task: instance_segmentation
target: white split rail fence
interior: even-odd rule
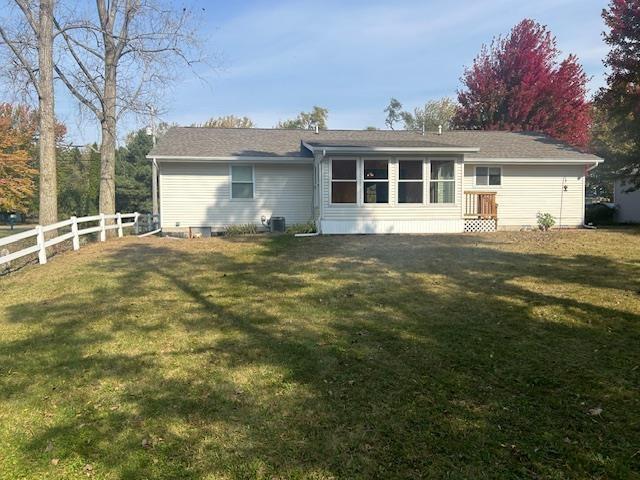
[[[12,261],[30,254],[38,253],[39,264],[47,264],[47,254],[46,249],[71,238],[73,250],[78,250],[80,246],[80,236],[92,233],[99,233],[99,240],[103,242],[106,240],[106,230],[117,230],[118,237],[123,237],[123,228],[133,226],[137,228],[140,214],[136,212],[123,214],[119,213],[107,215],[102,213],[97,215],[81,217],[72,217],[67,220],[44,226],[38,225],[33,229],[0,239],[0,248],[35,236],[37,244],[0,257],[0,265],[6,264]],[[47,232],[71,226],[71,231],[52,238],[45,239]],[[100,225],[80,229],[79,224],[98,221]],[[107,224],[107,220],[117,220],[112,224]],[[122,222],[131,219],[129,222]]]

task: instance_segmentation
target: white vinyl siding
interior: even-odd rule
[[[498,227],[511,228],[537,225],[537,213],[551,213],[559,224],[561,213],[563,226],[575,227],[582,225],[584,210],[584,165],[491,165],[501,167],[501,185],[475,185],[475,165],[465,164],[464,191],[471,191],[496,192],[496,199],[498,206]]]
[[[636,190],[632,192],[626,192],[630,185],[627,184],[621,180],[616,180],[614,183],[614,201],[617,206],[616,217],[615,217],[618,222],[625,223],[640,223],[640,190]]]
[[[288,225],[307,222],[313,218],[313,165],[255,164],[254,169],[254,198],[231,199],[231,188],[230,167],[228,163],[203,162],[160,162],[160,203],[162,228],[209,226],[216,230],[222,229],[228,225],[250,223],[261,225],[260,217],[283,216]]]

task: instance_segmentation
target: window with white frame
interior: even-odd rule
[[[337,204],[341,203],[346,204],[353,204],[357,203],[357,161],[354,159],[341,159],[339,160],[332,160],[331,165],[331,203]]]
[[[407,203],[418,204],[423,203],[423,193],[424,189],[423,174],[423,160],[400,160],[398,163],[399,174],[398,179],[398,203]]]
[[[475,169],[475,186],[501,186],[501,167],[491,167],[477,166]]]
[[[235,165],[231,165],[231,199],[252,199],[254,196],[254,175],[253,166]]]
[[[439,204],[444,204],[455,203],[455,176],[454,178],[455,166],[454,161],[450,160],[432,160],[430,163],[430,203]]]
[[[364,160],[363,164],[364,168],[363,181],[363,203],[389,203],[389,197],[388,160]]]

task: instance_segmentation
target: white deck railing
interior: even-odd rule
[[[80,246],[80,236],[92,233],[99,233],[99,240],[105,242],[107,230],[117,230],[118,237],[123,237],[123,228],[134,226],[137,230],[140,214],[136,212],[123,214],[119,213],[107,215],[103,214],[81,217],[72,217],[67,220],[44,226],[39,225],[32,229],[0,239],[0,248],[36,236],[36,244],[0,257],[0,266],[7,263],[30,254],[38,253],[39,264],[47,264],[47,248],[71,239],[73,250],[78,250]],[[71,231],[52,238],[45,239],[45,233],[71,226]],[[99,221],[98,225],[85,228],[79,228],[80,224]],[[107,220],[116,220],[115,224],[107,224]],[[130,222],[122,221],[132,219]]]

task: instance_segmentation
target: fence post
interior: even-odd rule
[[[138,235],[140,230],[139,227],[139,215],[141,215],[137,212],[134,212],[134,230],[136,235]]]
[[[105,225],[106,227],[105,217],[104,213],[100,213],[100,224],[99,222],[100,228],[100,241],[103,242],[106,240],[106,232]]]
[[[79,241],[78,226],[77,217],[73,216],[71,218],[72,221],[71,228],[72,235],[73,233],[72,242],[73,250],[79,250],[80,246]]]
[[[119,211],[116,215],[117,221],[118,231],[118,235],[119,237],[123,237],[123,231],[121,214]]]
[[[36,238],[39,249],[38,256],[40,264],[46,264],[47,262],[44,233],[43,234],[42,226],[38,225],[36,226],[37,236]]]

